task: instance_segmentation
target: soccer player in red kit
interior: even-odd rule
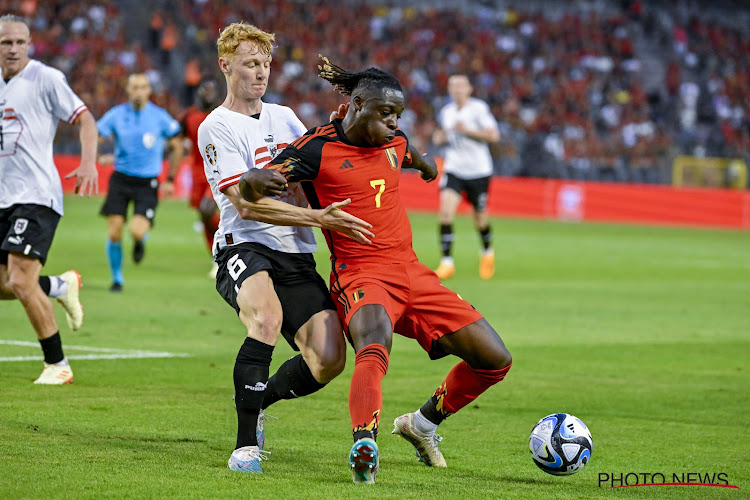
[[[191,143],[191,171],[192,183],[189,200],[190,206],[198,211],[203,226],[205,240],[210,254],[212,254],[212,247],[214,236],[219,224],[219,213],[204,171],[203,157],[198,144],[198,128],[212,110],[216,107],[219,96],[217,83],[212,80],[205,80],[197,90],[198,101],[197,105],[192,106],[185,110],[180,118],[181,132]],[[210,273],[212,278],[216,277],[217,266],[215,262]],[[171,183],[174,179],[168,179]]]
[[[442,421],[468,404],[490,387],[503,379],[511,366],[511,356],[500,337],[479,312],[455,293],[444,287],[435,273],[419,262],[413,249],[410,223],[399,195],[399,180],[401,167],[418,168],[427,181],[436,176],[435,168],[410,150],[408,140],[398,127],[398,120],[404,108],[404,95],[398,80],[375,67],[356,73],[349,72],[325,60],[320,76],[351,98],[346,116],[311,130],[290,145],[265,168],[276,171],[249,170],[240,182],[240,192],[248,202],[279,194],[288,182],[302,181],[310,205],[314,208],[345,198],[351,199],[347,212],[367,219],[375,236],[371,245],[365,245],[331,231],[323,231],[331,252],[331,292],[347,335],[356,352],[349,401],[354,443],[349,455],[354,483],[374,483],[379,463],[377,439],[382,403],[381,381],[387,372],[393,332],[418,341],[433,360],[452,353],[461,359],[428,401],[417,411],[396,418],[394,433],[402,436],[414,446],[422,461],[428,466],[445,467],[446,463],[436,444],[442,439],[434,432]]]

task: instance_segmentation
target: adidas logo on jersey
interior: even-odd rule
[[[339,168],[340,169],[349,169],[354,168],[353,164],[348,160],[350,159],[346,159],[343,163]]]

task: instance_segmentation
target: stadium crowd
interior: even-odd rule
[[[214,43],[220,27],[234,21],[246,20],[277,34],[273,79],[266,98],[292,107],[307,126],[322,121],[339,102],[337,94],[323,87],[316,76],[320,53],[351,67],[378,66],[394,74],[406,87],[409,107],[400,124],[420,149],[428,149],[437,111],[444,104],[447,78],[458,71],[471,76],[475,96],[489,103],[501,127],[502,141],[495,149],[496,174],[641,182],[669,182],[669,167],[675,154],[746,157],[750,148],[748,121],[750,114],[750,36],[747,29],[750,10],[730,1],[643,2],[639,0],[556,2],[530,0],[514,7],[508,2],[466,2],[460,9],[447,2],[400,2],[397,7],[370,1],[275,1],[189,0],[142,2],[125,16],[132,3],[113,0],[67,2],[63,0],[1,0],[2,10],[28,17],[35,35],[33,56],[64,71],[74,89],[98,117],[114,103],[126,100],[122,83],[130,71],[147,71],[155,86],[154,101],[176,115],[191,102],[201,79],[218,78]],[[75,146],[70,131],[57,139],[63,152]],[[133,19],[145,19],[140,28],[125,25]]]

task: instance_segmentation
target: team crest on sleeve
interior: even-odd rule
[[[398,156],[395,147],[387,147],[385,151],[386,156],[393,170],[395,170],[399,167]]]
[[[205,155],[206,159],[211,166],[215,166],[217,163],[217,153],[215,148],[213,144],[208,144],[205,148]]]
[[[17,218],[14,227],[14,231],[16,235],[20,235],[20,234],[24,233],[27,228],[29,223],[28,219],[22,218]]]

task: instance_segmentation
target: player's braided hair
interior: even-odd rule
[[[384,88],[396,90],[403,92],[402,88],[399,82],[395,77],[388,73],[375,67],[371,67],[358,72],[351,72],[342,68],[339,66],[330,62],[328,58],[321,55],[320,56],[324,63],[318,66],[320,71],[318,76],[332,84],[341,94],[351,96],[356,88],[370,92],[378,92]]]

